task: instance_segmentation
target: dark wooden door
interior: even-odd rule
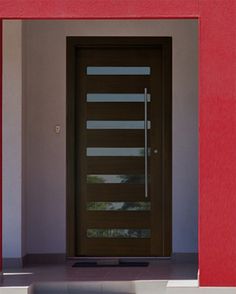
[[[126,42],[122,44],[115,39],[110,39],[109,45],[107,37],[105,43],[96,44],[78,47],[74,52],[74,68],[75,72],[74,83],[74,186],[75,207],[74,220],[74,230],[75,256],[164,256],[170,254],[171,243],[171,227],[170,202],[168,192],[168,187],[165,191],[165,166],[171,162],[171,154],[167,155],[170,150],[164,150],[165,146],[165,90],[166,77],[164,67],[166,66],[162,45],[150,46],[141,43],[132,45]],[[171,176],[166,182],[171,186]]]

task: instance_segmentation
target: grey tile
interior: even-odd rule
[[[68,294],[97,294],[97,293],[101,294],[102,292],[102,282],[73,282],[71,283],[67,283],[68,290]]]
[[[138,294],[165,294],[166,289],[167,281],[135,281],[133,283],[135,287],[135,293]]]
[[[67,284],[65,283],[54,283],[50,282],[52,283],[37,283],[33,285],[30,286],[29,290],[29,294],[67,294]]]
[[[132,282],[128,281],[124,282],[126,281],[119,282],[115,281],[110,281],[112,282],[104,282],[102,285],[102,293],[105,294],[134,294],[135,292],[135,290],[133,286]]]

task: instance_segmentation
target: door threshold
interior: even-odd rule
[[[78,262],[78,260],[71,266],[74,267],[144,267],[149,266],[149,261],[145,260],[137,260],[131,259],[133,260],[123,259],[85,259],[81,260],[81,258]]]
[[[114,257],[96,256],[77,256],[73,257],[67,257],[67,260],[80,261],[78,260],[91,261],[95,261],[99,262],[104,260],[105,261],[109,262],[113,261],[118,262],[121,260],[128,261],[147,261],[166,260],[171,260],[172,258],[172,256],[162,257],[131,257],[133,256],[127,257],[128,256],[120,257]]]

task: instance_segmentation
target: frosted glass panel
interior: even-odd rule
[[[105,93],[88,93],[87,96],[87,102],[144,102],[144,95],[143,93],[139,94],[127,94],[119,93],[121,94]],[[147,97],[148,102],[152,101],[151,100],[151,96],[152,95],[148,94]]]
[[[90,147],[92,148],[87,148],[86,152],[87,154],[87,156],[144,156],[144,148],[94,148]]]
[[[101,121],[103,120],[97,121],[89,121],[91,120],[87,121],[87,129],[144,129],[144,121]],[[151,126],[151,122],[149,121],[148,121],[148,128],[149,130]]]
[[[88,202],[87,205],[87,210],[94,211],[150,211],[150,202]]]
[[[94,174],[92,175],[87,175],[87,183],[90,184],[100,184],[105,183],[110,184],[108,183],[124,184],[128,183],[129,184],[144,184],[144,175],[109,175],[101,174],[103,175]]]
[[[87,237],[90,238],[150,238],[151,234],[150,229],[88,229],[87,232]]]
[[[87,67],[87,75],[150,75],[151,70],[150,67],[108,67],[104,67],[91,66]]]

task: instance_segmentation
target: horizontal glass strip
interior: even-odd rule
[[[87,210],[92,211],[150,211],[150,202],[88,202],[87,205]]]
[[[92,121],[88,120],[87,123],[87,129],[144,129],[144,121],[101,121],[103,120],[97,121]],[[152,122],[148,121],[148,129],[152,128],[151,127],[151,123]]]
[[[87,183],[90,184],[100,184],[105,183],[110,184],[108,183],[124,184],[128,183],[129,184],[144,184],[144,179],[145,181],[144,175],[107,175],[103,174],[101,175],[96,174],[92,175],[87,175]]]
[[[87,75],[150,75],[151,69],[150,67],[125,67],[105,66],[91,66],[87,67]]]
[[[89,156],[136,156],[140,157],[144,156],[144,148],[96,148],[91,147],[86,149],[86,155]]]
[[[149,238],[151,237],[151,233],[150,229],[87,229],[87,237],[90,238]]]
[[[144,95],[143,93],[139,94],[123,94],[103,93],[88,93],[87,96],[87,102],[144,102]],[[149,94],[148,93],[147,98],[148,102],[152,101],[151,100],[151,95]]]

